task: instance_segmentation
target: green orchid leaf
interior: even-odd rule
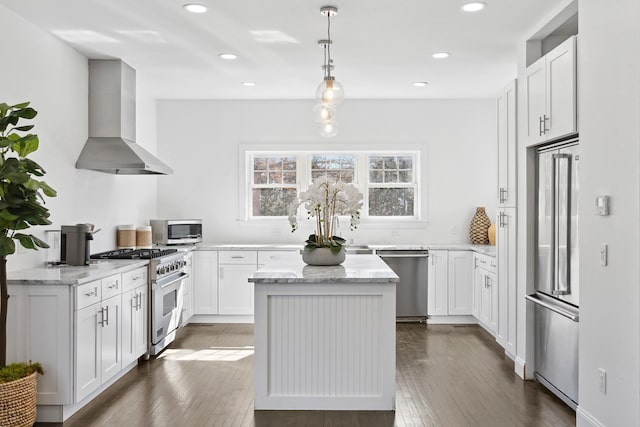
[[[0,235],[0,256],[6,256],[14,253],[15,251],[15,245],[14,240],[4,235]]]
[[[343,238],[338,236],[332,236],[332,240],[342,245],[346,244],[347,240]]]

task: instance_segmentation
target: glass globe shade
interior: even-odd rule
[[[342,85],[334,79],[325,79],[318,87],[316,93],[316,97],[322,104],[329,105],[337,105],[341,104],[344,100],[344,91]]]
[[[322,124],[328,122],[334,121],[335,117],[335,107],[325,104],[319,103],[314,106],[312,111],[314,120],[317,123]]]
[[[322,123],[320,126],[320,135],[324,137],[332,137],[337,135],[338,131],[337,123],[334,119],[334,121]]]

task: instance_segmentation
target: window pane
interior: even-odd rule
[[[383,181],[383,174],[381,170],[371,170],[369,173],[369,182],[372,183],[382,183]]]
[[[270,171],[268,175],[269,175],[269,184],[281,184],[282,182],[282,172],[272,172]]]
[[[413,161],[412,157],[398,157],[398,165],[399,169],[413,169]]]
[[[383,161],[382,157],[376,156],[369,158],[369,169],[383,169]]]
[[[286,170],[295,171],[297,162],[295,157],[284,157],[282,161],[283,165],[283,169]]]
[[[340,174],[340,180],[345,183],[352,183],[353,181],[354,172],[351,170],[342,170]]]
[[[326,172],[323,170],[321,171],[312,171],[312,179],[325,176]]]
[[[267,158],[261,157],[257,157],[255,158],[254,159],[254,170],[266,170],[267,168]]]
[[[282,170],[282,159],[279,157],[271,157],[273,158],[269,158],[268,166],[269,170]]]
[[[338,181],[342,179],[345,182],[349,183],[353,181],[355,160],[355,155],[314,155],[311,159],[311,171],[312,179],[319,177],[326,176],[331,179]]]
[[[253,189],[253,209],[252,211],[254,216],[288,216],[289,210],[297,201],[297,192],[295,188],[263,188],[259,189]]]
[[[411,188],[374,188],[369,190],[369,216],[414,216],[414,190]]]
[[[411,170],[404,170],[399,172],[399,182],[404,183],[412,183],[413,181],[413,174]]]
[[[267,173],[265,172],[254,172],[254,184],[266,184],[267,182]]]
[[[296,184],[296,173],[294,172],[283,172],[283,183],[286,184]]]
[[[396,169],[397,167],[396,157],[390,156],[385,156],[384,159],[384,169]]]
[[[385,170],[384,173],[384,182],[387,183],[394,183],[398,182],[398,172],[396,171],[389,171]]]

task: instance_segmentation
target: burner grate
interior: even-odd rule
[[[164,256],[177,252],[177,249],[120,249],[98,253],[91,255],[90,259],[152,259]]]

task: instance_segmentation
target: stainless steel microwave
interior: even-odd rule
[[[150,220],[150,224],[152,228],[152,240],[154,244],[164,245],[191,244],[202,242],[202,220],[198,219],[172,220],[155,220]]]

